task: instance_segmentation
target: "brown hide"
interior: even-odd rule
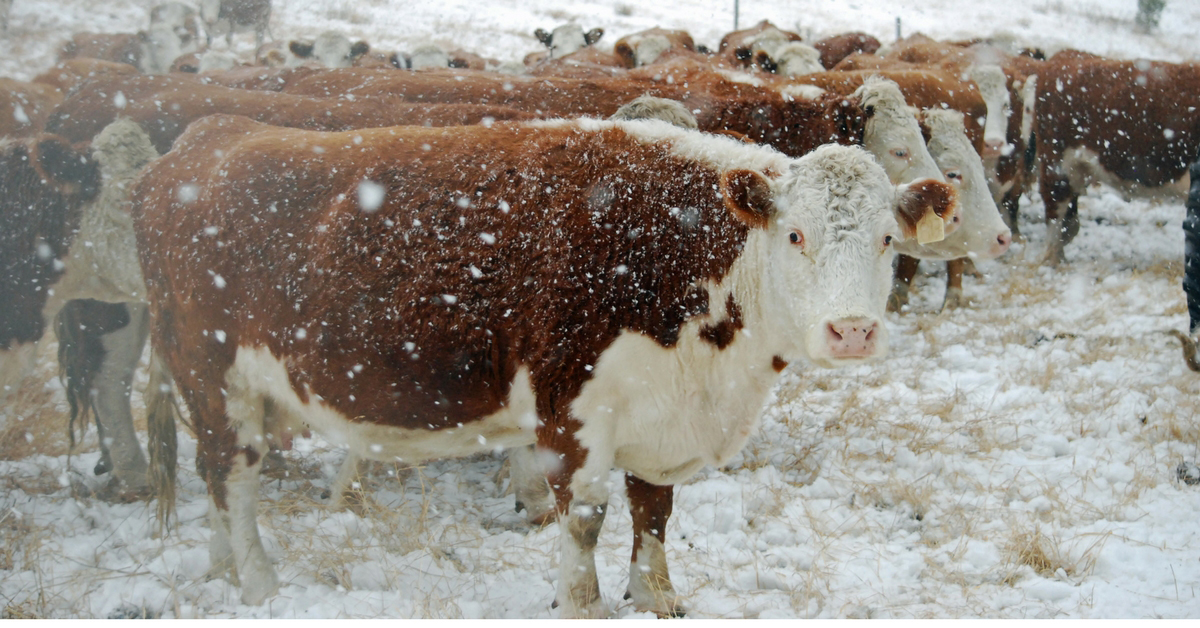
[[[777,79],[782,83],[814,85],[835,93],[848,95],[860,86],[868,76],[881,76],[897,83],[908,105],[921,109],[928,108],[949,108],[963,113],[967,134],[977,152],[982,153],[983,137],[983,128],[980,121],[986,117],[986,105],[974,84],[959,81],[943,73],[920,70],[889,70],[885,71],[855,71],[851,72],[833,71],[806,75],[789,79]]]
[[[130,118],[145,129],[158,153],[165,153],[189,123],[204,116],[221,113],[242,115],[273,125],[319,130],[335,131],[406,124],[441,126],[479,123],[484,120],[526,119],[532,116],[511,109],[479,105],[437,105],[407,103],[395,98],[321,99],[276,92],[243,90],[202,83],[193,78],[135,76],[92,81],[63,102],[46,126],[72,141],[88,141],[119,116]],[[121,107],[114,96],[119,92],[125,96]]]
[[[52,109],[62,101],[63,96],[60,90],[52,86],[36,82],[26,82],[0,77],[0,137],[27,137],[35,135],[43,130]]]
[[[1049,212],[1054,204],[1073,199],[1083,191],[1072,189],[1060,169],[1065,150],[1075,147],[1084,147],[1098,154],[1100,165],[1121,179],[1152,187],[1174,182],[1184,174],[1200,148],[1200,64],[1097,59],[1090,55],[1071,55],[1061,58],[1057,55],[1042,66],[1038,81],[1034,128],[1039,164],[1041,192]]]
[[[324,71],[326,69],[305,66],[295,67],[277,67],[251,66],[204,73],[202,77],[203,82],[232,88],[266,91],[281,91],[292,83],[310,75]]]
[[[141,38],[136,34],[77,33],[60,47],[58,55],[59,61],[77,58],[89,58],[127,64],[139,69],[142,57]]]
[[[20,140],[0,140],[0,236],[0,349],[10,349],[15,344],[35,341],[42,336],[44,323],[41,313],[47,298],[47,289],[61,276],[62,270],[54,263],[65,255],[80,215],[80,207],[97,195],[100,181],[99,169],[85,152],[74,149],[61,137],[40,133],[37,137]]]
[[[852,54],[858,53],[863,54],[873,54],[880,48],[881,44],[877,39],[868,34],[860,32],[855,32],[836,35],[817,41],[813,45],[820,54],[820,62],[825,69],[832,69],[843,59]]]
[[[133,190],[133,216],[154,319],[153,336],[178,382],[200,434],[198,464],[210,487],[224,479],[238,450],[224,412],[223,379],[238,347],[261,347],[287,362],[292,387],[303,400],[313,395],[351,420],[421,430],[441,430],[477,420],[502,406],[519,366],[529,368],[539,417],[539,441],[556,452],[579,451],[568,409],[602,351],[626,328],[672,347],[686,319],[707,311],[706,295],[691,286],[724,276],[740,250],[749,228],[732,215],[718,191],[719,173],[613,129],[598,131],[501,123],[493,127],[391,128],[331,134],[267,127],[243,118],[213,115],[190,126],[172,151],[146,169]],[[369,212],[358,206],[360,182],[373,180],[385,189],[382,205]],[[695,208],[699,222],[686,224],[671,215],[670,207]],[[194,202],[181,201],[180,182],[196,185]]]
[[[131,75],[140,74],[138,69],[127,64],[88,58],[79,58],[60,62],[51,68],[36,76],[33,82],[49,85],[58,89],[65,95],[71,93],[81,84],[91,79],[103,76],[116,75]]]
[[[686,81],[677,80],[677,74],[658,81],[628,77],[590,80],[530,78],[452,70],[411,73],[359,70],[334,70],[312,76],[289,88],[292,93],[314,95],[390,95],[412,102],[479,103],[509,107],[547,117],[610,116],[622,105],[644,95],[678,100],[696,115],[701,131],[733,130],[796,158],[825,143],[861,144],[864,120],[860,106],[851,99],[829,96],[813,101],[786,99],[776,91],[734,82],[701,66],[689,66]]]

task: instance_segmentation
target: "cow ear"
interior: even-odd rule
[[[595,28],[584,34],[585,44],[589,46],[595,44],[602,38],[604,31],[602,28]]]
[[[539,28],[534,31],[534,35],[542,44],[548,48],[551,46],[551,34],[543,29]]]
[[[350,58],[352,59],[363,56],[369,52],[370,48],[369,44],[364,41],[359,41],[352,44],[350,51]]]
[[[302,58],[307,58],[311,56],[313,51],[314,45],[312,42],[296,41],[294,40],[289,42],[288,47],[291,52],[296,56]]]
[[[702,54],[710,55],[714,52],[704,44],[696,45],[696,51]]]
[[[873,116],[875,110],[874,105],[868,105],[864,107],[865,118],[869,118]]]
[[[619,41],[614,47],[614,54],[620,59],[621,59],[625,67],[630,68],[636,67],[636,54],[632,47],[625,41]]]
[[[778,67],[777,63],[773,60],[767,52],[760,50],[754,54],[754,63],[762,70],[769,73],[777,73]]]
[[[894,209],[896,218],[900,225],[905,239],[916,237],[919,244],[926,244],[944,239],[945,229],[952,221],[955,214],[958,210],[957,194],[951,185],[931,179],[924,179],[908,184],[897,186],[898,195]]]
[[[762,174],[751,170],[735,169],[722,173],[719,186],[725,206],[741,221],[751,227],[758,228],[766,228],[775,209],[772,199],[770,184]]]

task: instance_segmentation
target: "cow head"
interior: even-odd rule
[[[324,31],[311,42],[297,41],[288,42],[288,50],[299,59],[310,59],[330,68],[342,68],[351,67],[356,59],[369,51],[369,45],[362,41],[352,42],[345,36],[335,31]]]
[[[535,29],[535,36],[549,51],[549,59],[557,59],[575,52],[587,46],[593,45],[600,40],[604,33],[603,29],[595,28],[585,33],[579,25],[574,23],[570,23],[558,27],[548,34],[544,29]]]
[[[880,163],[892,182],[896,184],[926,178],[944,182],[944,176],[927,149],[914,109],[908,106],[896,82],[876,76],[866,78],[861,86],[854,92],[867,116],[863,145]],[[955,212],[946,217],[945,233],[949,233],[957,228],[960,218]]]
[[[413,70],[417,70],[433,68],[446,68],[450,66],[450,57],[442,48],[434,44],[428,44],[415,48],[410,56],[409,63],[409,67]]]
[[[987,112],[984,125],[984,157],[997,156],[1010,152],[1014,148],[1007,145],[1007,129],[1012,112],[1009,92],[1007,88],[1007,77],[998,65],[974,65],[968,71],[968,78],[976,84],[985,103]]]
[[[884,356],[887,348],[887,331],[883,322],[886,301],[891,285],[894,243],[915,232],[918,220],[933,206],[944,207],[954,199],[953,188],[938,181],[924,181],[908,186],[893,186],[881,168],[861,148],[827,145],[791,162],[789,170],[773,182],[753,170],[731,170],[722,174],[719,187],[728,209],[752,228],[745,250],[747,280],[760,291],[756,309],[765,333],[783,341],[779,349],[784,359],[803,358],[826,368]]]
[[[779,47],[770,58],[774,67],[771,71],[783,76],[797,76],[824,71],[820,61],[820,53],[816,48],[800,42],[790,42]]]
[[[966,135],[963,115],[957,111],[932,109],[921,112],[922,127],[928,131],[928,150],[942,171],[947,183],[955,188],[961,209],[961,226],[940,242],[925,244],[910,240],[897,245],[898,252],[924,259],[954,259],[965,257],[993,258],[1005,252],[1011,243],[1011,232],[1004,223],[989,189],[982,161]]]

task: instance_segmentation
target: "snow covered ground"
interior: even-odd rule
[[[693,617],[1005,617],[1009,618],[1200,617],[1200,488],[1180,481],[1177,466],[1200,458],[1200,377],[1186,370],[1176,342],[1158,332],[1188,325],[1181,279],[1183,203],[1125,202],[1109,190],[1097,190],[1079,201],[1083,227],[1058,271],[1038,266],[1044,243],[1040,199],[1024,200],[1021,229],[1029,240],[1000,259],[977,264],[984,277],[964,280],[969,308],[939,314],[945,272],[925,263],[908,312],[889,316],[891,355],[877,364],[836,371],[793,365],[766,411],[760,432],[727,469],[706,469],[678,489],[666,547],[673,580]],[[236,586],[202,577],[208,566],[205,489],[194,473],[194,440],[181,442],[180,528],[167,538],[155,538],[152,505],[110,503],[87,497],[97,452],[66,458],[48,443],[65,430],[65,401],[48,364],[0,420],[11,460],[0,460],[0,617],[102,617],[144,614],[169,617],[552,617],[558,525],[531,530],[513,510],[497,456],[443,461],[416,468],[375,468],[360,514],[325,511],[319,497],[343,456],[313,439],[289,453],[291,478],[265,478],[259,524],[285,586],[263,607],[240,606]],[[1133,33],[1134,0],[848,1],[742,0],[741,25],[767,18],[815,36],[862,29],[890,42],[899,16],[904,29],[947,38],[1007,32],[1048,49],[1069,46],[1107,55],[1180,61],[1200,59],[1200,3],[1169,0],[1157,36]],[[275,0],[272,34],[283,38],[338,28],[384,48],[411,48],[428,41],[459,46],[502,59],[517,59],[538,47],[529,32],[569,20],[608,29],[604,42],[652,25],[689,29],[700,42],[714,44],[732,24],[731,0],[632,2],[521,0],[410,2],[399,0]],[[49,66],[59,41],[74,30],[132,31],[145,23],[147,0],[14,0],[10,39],[0,41],[0,75],[27,79]],[[614,495],[597,553],[601,591],[620,617],[634,614],[621,598],[627,578],[631,522],[623,495]],[[27,434],[33,456],[18,446]]]

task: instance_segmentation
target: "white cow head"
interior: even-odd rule
[[[307,60],[311,60],[329,68],[344,68],[351,67],[355,59],[369,51],[369,45],[362,41],[352,42],[344,35],[335,31],[324,31],[311,42],[291,41],[288,45],[289,51],[295,56],[295,60],[289,60],[287,65],[300,65]]]
[[[928,151],[913,108],[909,107],[895,82],[876,76],[870,76],[854,93],[868,114],[863,145],[878,161],[894,184],[909,182],[924,178],[944,182],[944,177]],[[946,217],[945,233],[950,233],[957,228],[959,217],[956,213]]]
[[[604,32],[602,28],[596,28],[584,33],[581,27],[575,23],[570,23],[558,27],[549,33],[542,29],[537,29],[534,36],[549,49],[549,59],[556,59],[573,53],[600,40]]]
[[[921,245],[914,240],[906,241],[897,245],[897,252],[923,259],[954,259],[969,257],[993,258],[1005,252],[1011,243],[1011,232],[1004,223],[989,189],[982,161],[966,135],[963,115],[957,111],[932,109],[922,112],[922,119],[929,132],[928,150],[942,171],[946,181],[956,188],[961,210],[960,228],[940,242]]]
[[[812,46],[798,42],[790,42],[779,47],[772,56],[776,67],[775,72],[782,76],[796,76],[825,71],[820,62],[820,52]]]
[[[861,148],[828,145],[792,162],[788,172],[772,183],[754,171],[734,170],[723,173],[720,190],[732,212],[754,227],[745,248],[747,282],[759,291],[755,309],[767,334],[782,341],[780,357],[805,359],[824,367],[836,366],[884,356],[887,348],[887,331],[883,323],[886,300],[891,288],[893,244],[903,238],[915,222],[914,216],[928,204],[951,203],[955,192],[946,184],[927,180],[911,186],[892,186],[885,172]]]
[[[410,55],[409,66],[412,70],[416,70],[436,68],[447,68],[450,64],[450,58],[447,52],[440,47],[434,44],[428,44],[417,47]]]
[[[984,157],[1000,155],[1014,148],[1007,145],[1007,130],[1012,111],[1010,97],[1007,87],[1007,77],[998,65],[974,65],[968,71],[968,78],[976,84],[985,103],[987,112],[984,127]]]
[[[138,33],[142,50],[141,69],[146,74],[163,74],[169,72],[172,64],[175,59],[186,53],[195,51],[186,49],[182,38],[171,25],[163,23],[152,24],[145,30]]]

